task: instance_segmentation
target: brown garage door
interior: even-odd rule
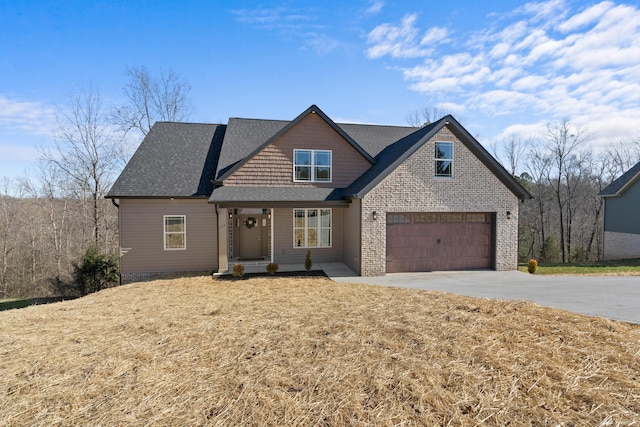
[[[436,271],[454,270],[485,269],[493,267],[493,215],[489,213],[387,213],[386,273],[403,272]]]

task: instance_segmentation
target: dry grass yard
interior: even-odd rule
[[[237,426],[245,425],[328,426],[364,425],[491,426],[600,426],[640,424],[640,326],[584,316],[527,303],[485,300],[439,293],[361,285],[337,284],[325,278],[254,278],[240,281],[214,280],[205,276],[137,283],[100,292],[78,300],[0,312],[0,426],[56,426],[60,425]]]

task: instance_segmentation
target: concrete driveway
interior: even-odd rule
[[[515,271],[502,272],[484,271],[415,273],[399,273],[376,277],[360,277],[336,271],[335,275],[327,274],[335,281],[347,283],[365,283],[425,290],[436,290],[469,296],[495,299],[531,301],[544,306],[559,308],[579,313],[635,323],[640,323],[640,276],[631,277],[613,276],[552,276],[532,275]]]

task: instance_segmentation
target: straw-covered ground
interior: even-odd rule
[[[452,425],[456,426],[637,425],[640,421],[640,326],[574,314],[529,303],[485,300],[440,293],[363,285],[337,284],[325,278],[257,278],[235,281],[195,277],[130,284],[73,301],[0,312],[0,426],[90,425],[95,426],[142,425],[162,426],[319,425]]]

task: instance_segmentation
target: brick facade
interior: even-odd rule
[[[384,275],[386,268],[386,214],[390,212],[496,212],[496,234],[495,261],[496,271],[517,269],[518,235],[518,214],[519,200],[458,138],[444,126],[437,134],[384,179],[362,199],[361,210],[362,234],[361,275],[366,276]],[[436,141],[454,143],[453,178],[435,178],[434,145]],[[377,214],[377,220],[373,221],[372,214],[375,210]],[[511,218],[507,218],[507,211],[511,212]]]
[[[640,257],[640,234],[624,233],[605,231],[604,234],[604,260],[610,260],[623,259]]]

